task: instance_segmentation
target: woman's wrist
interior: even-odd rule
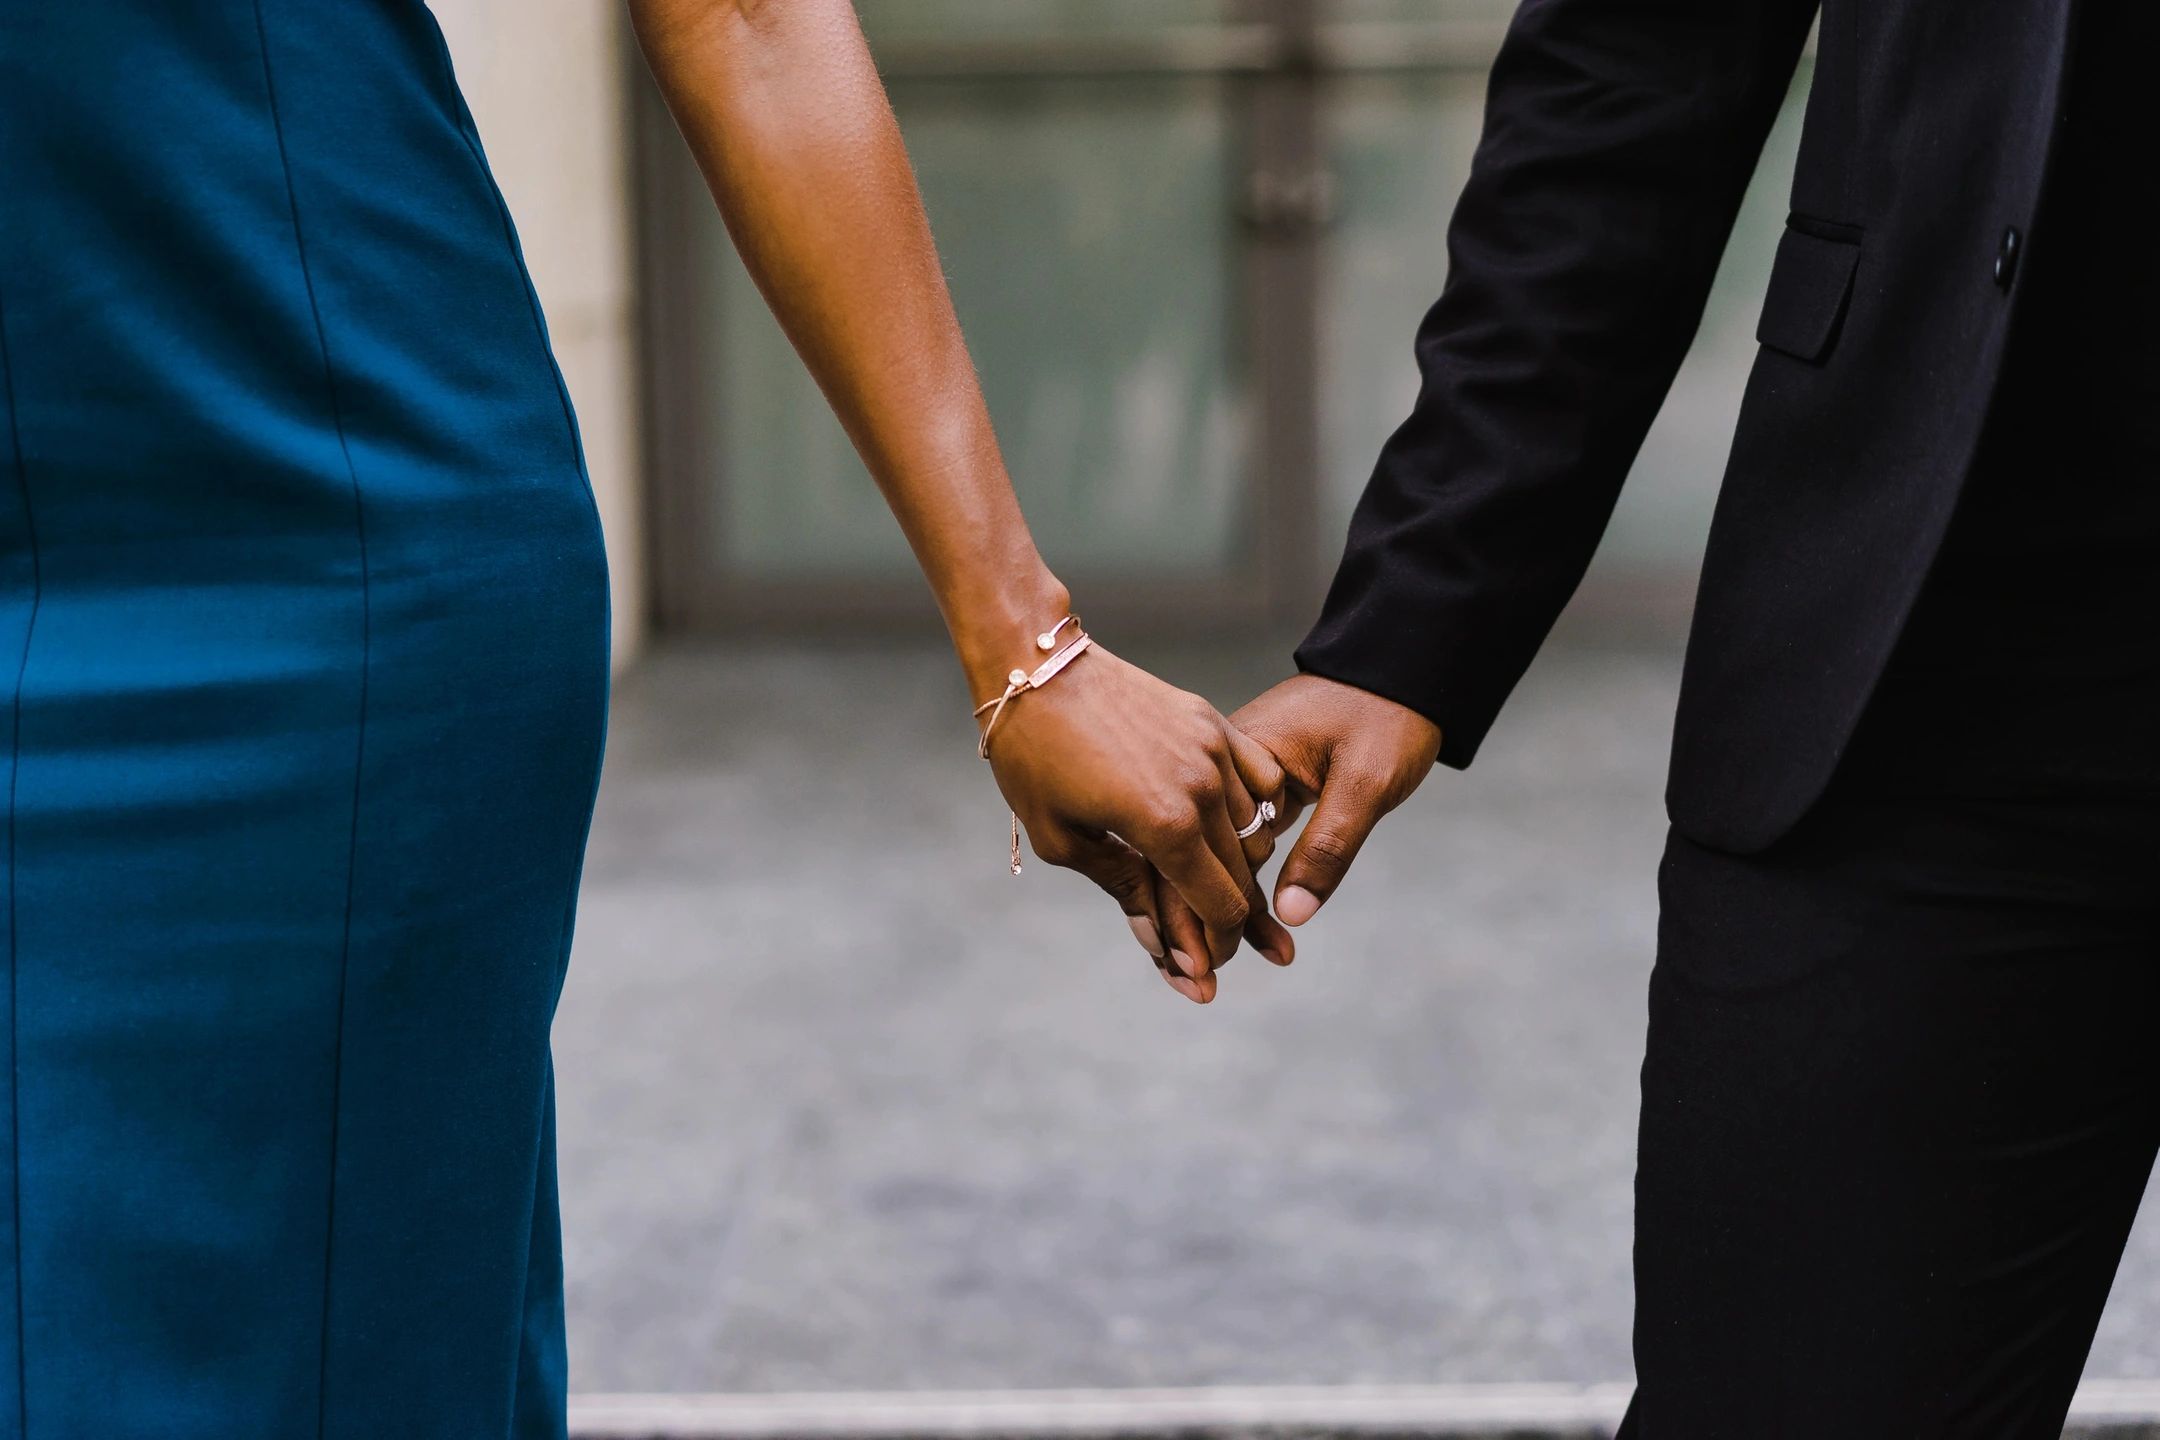
[[[1071,613],[1071,593],[1046,568],[1038,566],[1033,572],[987,588],[950,608],[949,621],[955,647],[972,694],[977,700],[1000,692],[1012,668],[1032,669],[1041,659],[1035,638]]]

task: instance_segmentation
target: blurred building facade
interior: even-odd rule
[[[1479,132],[1484,80],[1510,0],[857,0],[911,147],[959,306],[1017,483],[1050,558],[1096,618],[1129,630],[1289,626],[1311,612],[1376,449],[1416,394],[1411,332],[1445,278],[1444,226]],[[434,0],[527,250],[580,415],[617,569],[619,647],[627,659],[647,634],[928,624],[933,613],[894,526],[734,256],[672,128],[627,51],[619,0]],[[1803,63],[1686,367],[1649,441],[1578,610],[1667,635],[1684,614],[1784,208],[1808,64]]]

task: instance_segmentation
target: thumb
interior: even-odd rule
[[[1279,920],[1292,927],[1306,923],[1335,892],[1385,809],[1378,787],[1365,782],[1361,776],[1337,766],[1326,777],[1311,818],[1290,851],[1277,882],[1274,907]]]

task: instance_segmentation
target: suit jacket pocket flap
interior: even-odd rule
[[[1760,344],[1805,361],[1818,362],[1828,352],[1845,311],[1860,251],[1857,239],[1832,238],[1790,227],[1780,239],[1756,336]]]

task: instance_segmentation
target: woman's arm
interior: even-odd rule
[[[638,39],[751,273],[841,420],[900,523],[932,587],[976,699],[998,695],[1010,670],[1041,663],[1032,638],[1066,614],[1072,599],[1038,554],[1012,490],[953,309],[903,145],[849,0],[628,0]],[[1143,853],[1206,920],[1208,956],[1178,958],[1192,999],[1213,996],[1212,972],[1257,910],[1256,943],[1286,960],[1289,937],[1268,919],[1233,829],[1281,785],[1280,768],[1206,705],[1095,649],[1044,689],[1019,696],[998,728],[991,756],[998,781],[1044,860],[1082,870],[1112,893],[1160,960],[1154,896]]]

